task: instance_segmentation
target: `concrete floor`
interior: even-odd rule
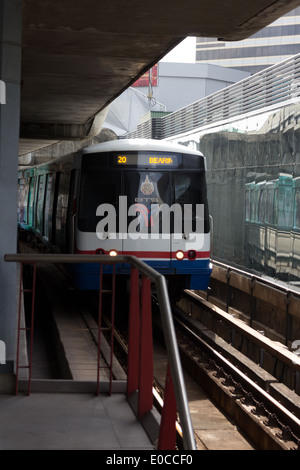
[[[112,449],[125,450],[150,450],[154,449],[142,426],[137,420],[124,395],[115,393],[111,396],[80,393],[33,393],[29,396],[21,394],[17,396],[9,395],[0,395],[0,450],[44,450],[48,449],[67,450],[108,450]]]

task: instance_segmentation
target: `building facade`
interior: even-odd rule
[[[268,26],[247,39],[246,40],[230,42],[220,41],[214,38],[197,38],[196,43],[196,63],[207,63],[246,71],[252,74],[283,60],[300,52],[300,7],[298,7]]]

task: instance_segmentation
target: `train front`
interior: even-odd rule
[[[167,277],[170,283],[186,288],[207,290],[211,272],[210,257],[210,231],[205,176],[205,159],[200,152],[192,152],[185,147],[172,145],[156,141],[140,141],[136,139],[129,141],[123,140],[102,144],[86,151],[82,157],[81,179],[76,234],[76,247],[78,253],[87,254],[131,255],[136,256]],[[76,281],[82,289],[94,289],[98,287],[98,275],[96,265],[81,266]],[[117,273],[129,274],[129,266],[117,264]],[[112,266],[104,266],[104,272],[109,274],[112,270]]]

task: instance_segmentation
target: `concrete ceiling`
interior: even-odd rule
[[[212,37],[228,40],[238,40],[246,38],[284,14],[300,5],[300,0],[212,0],[208,2],[203,0],[153,0],[146,2],[139,0],[22,0],[23,9],[21,101],[20,155],[58,140],[82,139],[97,134],[101,126],[107,105],[187,36]]]

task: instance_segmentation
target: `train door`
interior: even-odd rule
[[[127,211],[127,220],[125,223],[125,217],[120,225],[120,229],[123,239],[123,252],[140,258],[155,268],[166,269],[170,269],[170,261],[171,245],[169,216],[168,212],[171,200],[170,179],[170,171],[157,171],[149,170],[133,171],[129,170],[124,172],[124,195],[126,195]],[[124,216],[126,210],[124,204]]]
[[[75,253],[75,220],[77,208],[77,201],[76,197],[77,193],[78,175],[78,170],[72,170],[70,176],[69,197],[67,215],[67,230],[66,234],[67,252],[70,253]]]
[[[41,236],[43,235],[44,215],[44,206],[45,196],[46,180],[46,176],[45,174],[38,176],[37,191],[37,203],[35,209],[35,228],[37,233]]]
[[[54,193],[53,192],[52,188],[54,183],[53,179],[53,175],[54,174],[50,173],[46,175],[46,187],[45,196],[44,217],[44,228],[43,230],[44,238],[47,242],[51,242],[51,227],[52,229],[51,221],[52,215],[53,197],[50,196]]]
[[[61,172],[59,175],[57,198],[56,212],[55,217],[55,229],[56,227],[55,239],[56,245],[61,253],[67,253],[67,215],[69,199],[70,173],[71,172]]]

